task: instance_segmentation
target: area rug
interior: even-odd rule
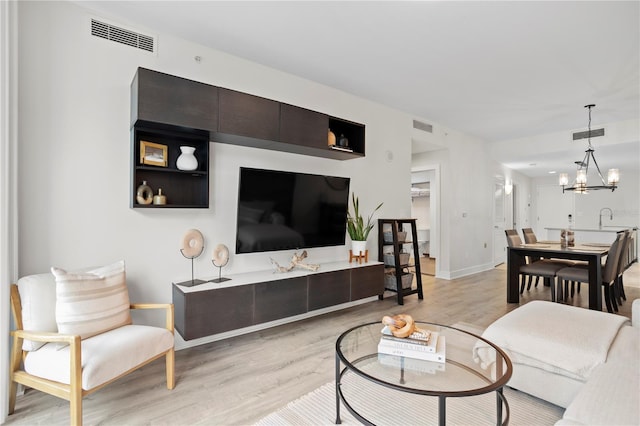
[[[359,413],[366,413],[366,418],[378,425],[422,425],[437,424],[437,398],[396,392],[390,400],[390,391],[375,385],[365,386],[347,396],[349,402]],[[330,382],[256,422],[256,426],[292,425],[334,425],[336,418],[335,382]],[[562,417],[564,409],[510,388],[505,388],[504,393],[510,407],[510,415],[509,424],[515,426],[552,425]],[[446,421],[448,425],[471,425],[496,424],[496,398],[494,393],[478,396],[447,399]],[[341,416],[342,424],[349,425],[361,424],[341,404]]]

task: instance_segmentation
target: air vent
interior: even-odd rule
[[[589,138],[589,130],[585,131],[577,132],[573,133],[573,141]],[[590,137],[592,138],[597,137],[601,137],[605,135],[605,131],[604,127],[599,129],[593,129],[590,131],[591,133]]]
[[[425,123],[415,120],[413,120],[413,128],[427,132],[432,133],[433,133],[433,126],[430,124]]]
[[[91,34],[97,37],[123,44],[153,53],[155,48],[155,39],[153,37],[122,28],[93,19],[91,19]]]

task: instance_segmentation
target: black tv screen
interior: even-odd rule
[[[345,245],[346,223],[350,178],[248,168],[240,168],[239,191],[237,215],[236,254],[332,246]]]

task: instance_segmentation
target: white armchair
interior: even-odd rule
[[[13,341],[10,370],[10,390],[9,413],[14,413],[18,383],[70,401],[70,420],[72,425],[82,425],[82,398],[137,369],[161,357],[166,357],[166,377],[168,389],[174,389],[174,313],[172,304],[129,304],[128,295],[124,281],[124,261],[107,267],[79,274],[68,274],[64,271],[51,269],[56,275],[49,273],[24,277],[11,287],[11,308],[16,329],[12,331]],[[164,328],[131,324],[128,308],[133,309],[164,309],[166,313],[166,324]],[[127,302],[121,310],[111,305],[115,287],[121,292],[118,303]],[[96,288],[103,288],[106,299],[89,300],[96,292]],[[74,319],[73,323],[61,323],[61,312]],[[109,322],[114,316],[120,316],[118,324]],[[103,310],[99,313],[89,312],[97,306]],[[78,290],[85,291],[89,288],[89,292],[81,296]],[[114,271],[114,267],[122,266],[122,271]],[[69,297],[69,288],[76,292]],[[67,296],[67,305],[60,301]],[[82,307],[75,304],[82,298]],[[94,327],[94,331],[88,331],[87,327]],[[56,317],[56,303],[59,311]],[[96,322],[101,324],[95,329]]]

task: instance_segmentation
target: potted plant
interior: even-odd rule
[[[352,242],[352,250],[353,254],[366,253],[366,242],[370,232],[374,226],[372,219],[375,212],[384,204],[380,203],[368,217],[366,223],[360,212],[359,207],[359,199],[352,192],[352,203],[353,213],[349,209],[347,213],[347,230]]]

